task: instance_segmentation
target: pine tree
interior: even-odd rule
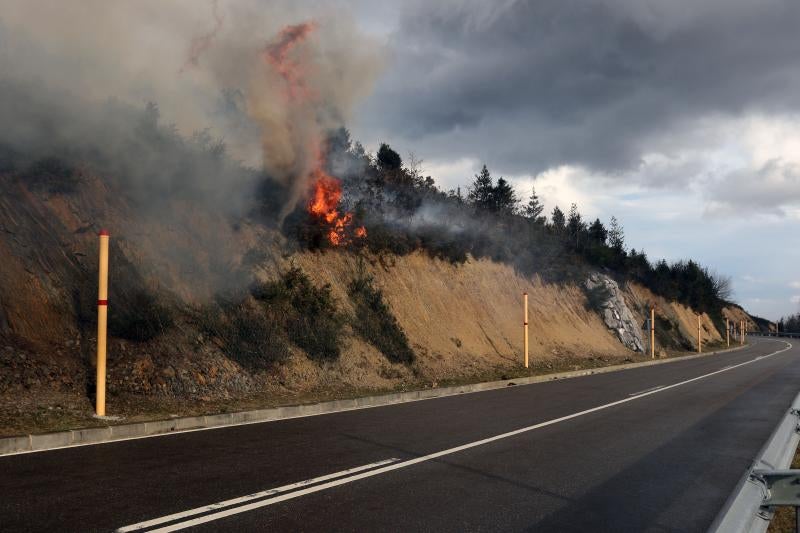
[[[562,232],[565,228],[566,221],[565,220],[565,216],[562,210],[557,206],[555,206],[551,214],[552,226],[557,232]]]
[[[386,143],[382,143],[377,153],[377,161],[382,170],[393,171],[399,170],[402,166],[402,157]]]
[[[605,246],[608,235],[608,231],[601,222],[598,217],[589,227],[588,230],[590,241],[595,245]]]
[[[494,198],[494,189],[492,177],[486,165],[483,165],[481,172],[475,176],[475,178],[469,189],[467,198],[469,203],[478,209],[491,210]]]
[[[519,201],[513,188],[503,177],[498,179],[497,184],[492,190],[492,196],[491,209],[495,212],[501,214],[515,214],[518,208]]]
[[[583,229],[584,225],[576,203],[572,203],[567,221],[566,229],[571,241],[574,245],[577,250],[580,245],[580,235]]]
[[[624,236],[623,229],[616,218],[613,215],[610,222],[610,227],[608,235],[608,242],[610,247],[618,253],[624,252],[625,248],[624,243]]]
[[[522,213],[525,217],[538,222],[544,209],[544,205],[540,201],[537,195],[534,187],[531,187],[531,196],[530,196],[527,204],[522,208]]]

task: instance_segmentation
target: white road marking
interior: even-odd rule
[[[793,344],[783,341],[787,347],[769,354],[718,370],[653,390],[550,420],[430,454],[401,462],[395,462],[385,466],[277,496],[177,523],[150,531],[164,533],[180,530],[278,503],[360,480],[418,464],[535,430],[636,400],[703,379],[777,355],[791,349]],[[117,531],[130,531],[123,528]]]
[[[317,483],[354,474],[367,470],[399,461],[399,458],[391,458],[385,460],[321,476],[279,487],[209,505],[177,513],[119,528],[116,532],[123,533],[141,530],[164,523],[215,510],[282,493]]]
[[[629,394],[629,397],[642,395],[642,394],[646,393],[660,389],[664,387],[663,385],[659,385],[645,390]]]

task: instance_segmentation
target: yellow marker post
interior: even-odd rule
[[[739,334],[740,340],[740,345],[744,345],[744,321],[740,320],[739,330],[740,336]]]
[[[701,315],[698,314],[697,317],[698,321],[697,348],[698,353],[702,353],[702,347],[701,326]]]
[[[650,336],[651,358],[654,359],[655,357],[655,334],[654,317],[655,315],[654,310],[654,306],[651,306],[650,313]]]
[[[729,319],[726,318],[726,341],[727,347],[730,347],[730,332]]]
[[[105,416],[106,370],[107,321],[109,241],[109,232],[102,229],[99,234],[99,284],[97,308],[98,312],[97,348],[96,381],[96,416]]]
[[[525,368],[529,368],[529,343],[528,320],[528,295],[525,291],[523,294],[524,318],[524,364]]]

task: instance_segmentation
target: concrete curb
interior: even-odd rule
[[[700,354],[551,374],[513,379],[385,394],[311,404],[279,407],[247,411],[178,418],[47,433],[0,438],[0,456],[142,438],[151,436],[264,422],[318,415],[410,402],[505,388],[510,386],[525,385],[677,362],[741,350],[749,345]]]

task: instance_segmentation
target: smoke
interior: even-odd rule
[[[210,73],[217,85],[242,96],[233,107],[237,112],[232,115],[242,117],[258,126],[261,157],[265,171],[289,187],[289,199],[278,215],[281,222],[308,192],[310,178],[314,170],[323,165],[324,140],[329,132],[344,125],[358,100],[370,91],[383,63],[376,43],[358,31],[351,19],[340,14],[315,12],[313,18],[285,25],[278,31],[259,32],[252,38],[238,31],[226,32],[226,28],[215,28],[215,42],[204,56],[195,61],[197,68]],[[253,138],[242,140],[241,144],[252,146]],[[241,57],[239,63],[232,63],[230,57]]]
[[[219,7],[218,0],[212,0],[212,10],[214,21],[214,28],[209,32],[197,37],[192,40],[188,56],[187,62],[181,70],[182,73],[187,67],[192,66],[197,67],[200,55],[204,53],[212,44],[214,39],[222,26],[224,19],[219,12]]]
[[[30,99],[31,109],[19,110],[20,101],[0,101],[5,127],[0,133],[0,142],[20,143],[20,133],[31,124],[50,120],[62,140],[80,139],[108,101],[140,108],[147,102],[157,102],[162,124],[174,124],[177,132],[188,138],[198,131],[224,140],[228,154],[246,165],[262,169],[290,189],[289,202],[279,214],[283,218],[308,190],[308,173],[319,164],[326,132],[345,124],[358,101],[370,91],[383,63],[380,45],[360,30],[346,11],[287,1],[260,2],[255,0],[198,2],[193,0],[118,2],[87,0],[77,3],[50,1],[17,2],[0,0],[0,86],[16,88],[0,95],[4,99],[29,89],[38,95]],[[35,138],[41,127],[26,137],[28,149],[44,149],[52,140],[52,130],[42,139]],[[55,117],[69,119],[69,123],[58,122]]]

